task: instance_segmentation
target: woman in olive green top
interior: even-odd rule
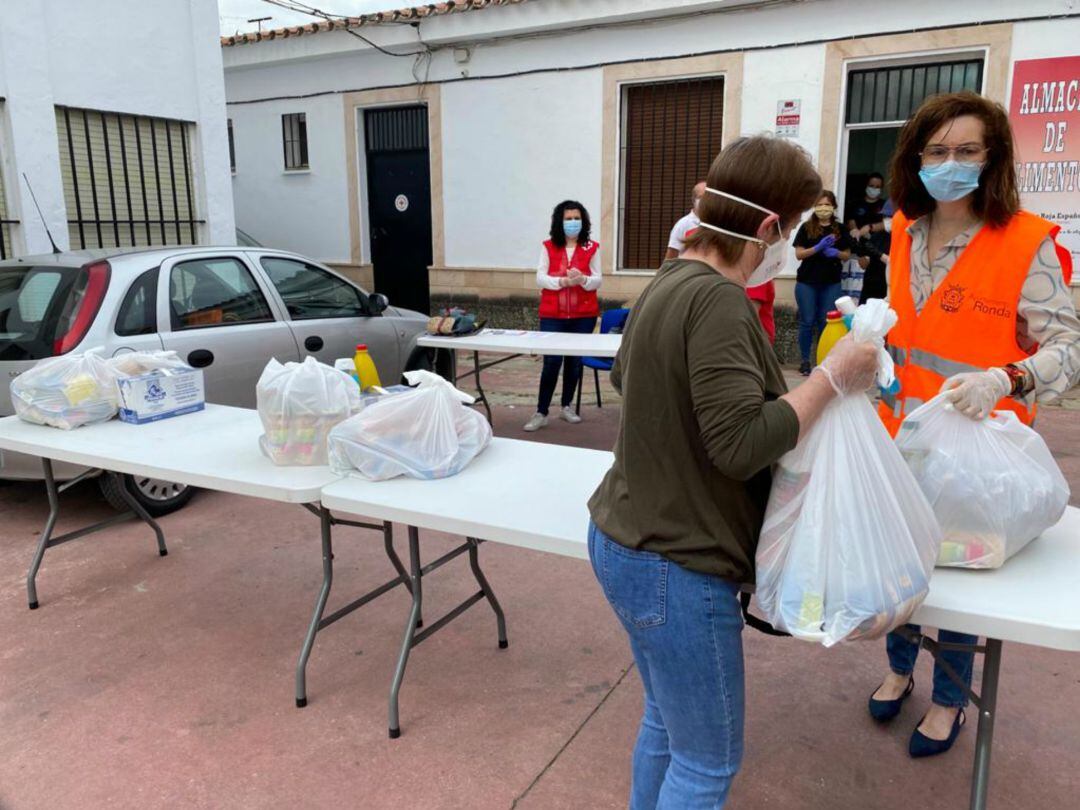
[[[876,365],[875,349],[843,339],[803,385],[788,394],[778,362],[744,289],[767,281],[784,268],[790,230],[820,195],[821,182],[803,149],[783,140],[756,136],[731,143],[713,162],[700,208],[701,226],[689,237],[682,257],[665,263],[633,308],[611,378],[624,400],[613,466],[590,501],[590,558],[606,597],[627,632],[645,690],[645,709],[634,754],[630,809],[722,807],[742,754],[743,678],[739,584],[754,582],[753,559],[771,483],[770,466],[795,445],[833,396],[870,387]]]

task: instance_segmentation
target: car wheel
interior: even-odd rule
[[[147,512],[153,517],[163,516],[178,510],[188,503],[194,494],[194,488],[184,485],[142,476],[103,474],[98,479],[100,490],[109,504],[119,511],[127,511],[129,507],[119,487],[124,487]]]

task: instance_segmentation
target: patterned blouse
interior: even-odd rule
[[[1037,401],[1045,402],[1053,400],[1080,382],[1080,322],[1069,290],[1064,281],[1061,266],[1052,240],[1047,238],[1040,246],[1033,260],[1023,287],[1017,311],[1017,342],[1026,351],[1038,344],[1038,351],[1030,357],[1015,364],[1031,374],[1034,381],[1034,394]],[[931,263],[928,258],[927,243],[929,228],[928,217],[920,217],[906,229],[912,239],[911,258],[911,290],[917,313],[949,273],[963,249],[968,245],[981,226],[977,224],[963,231],[945,245]]]

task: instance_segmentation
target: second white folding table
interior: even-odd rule
[[[474,376],[478,395],[475,403],[484,405],[489,423],[492,422],[492,413],[481,380],[482,371],[522,355],[549,355],[582,357],[615,358],[621,344],[622,335],[618,333],[595,333],[581,334],[495,329],[485,329],[477,334],[463,337],[432,335],[420,336],[417,345],[442,351],[471,351],[473,358],[473,370],[462,374],[456,372],[456,362],[451,363],[454,384],[470,376]],[[506,355],[498,359],[481,364],[480,353]]]

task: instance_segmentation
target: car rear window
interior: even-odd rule
[[[86,268],[66,267],[0,266],[0,360],[35,360],[54,356],[57,343],[70,329],[86,289],[89,275]]]

